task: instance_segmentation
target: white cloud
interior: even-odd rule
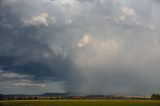
[[[80,40],[77,44],[77,47],[81,47],[80,48],[85,46],[91,43],[93,40],[90,34],[85,34]]]
[[[1,77],[12,78],[23,78],[28,76],[24,75],[23,75],[11,72],[12,73],[4,73],[0,74]]]
[[[46,85],[41,83],[37,83],[29,82],[21,82],[13,84],[13,86],[18,87],[44,87],[42,88],[46,87]]]
[[[14,80],[6,81],[8,80],[1,81],[0,86],[0,91],[1,91],[5,94],[31,94],[31,95],[36,94],[41,94],[47,92],[65,92],[65,82],[63,81],[48,81],[38,82],[27,79],[22,79],[18,80]]]
[[[112,62],[112,59],[113,61],[115,57],[118,52],[119,52],[121,44],[116,39],[112,38],[98,39],[93,37],[89,34],[85,34],[87,35],[84,35],[82,39],[80,41],[77,46],[78,48],[82,48],[82,49],[79,50],[81,51],[76,52],[75,57],[75,63],[79,66],[89,66],[87,65],[93,66],[102,64],[110,62]],[[84,47],[87,46],[87,48],[83,48],[81,47]]]
[[[69,19],[65,21],[65,24],[72,24],[72,20],[70,19]]]
[[[123,14],[127,17],[136,16],[136,13],[134,9],[128,6],[123,6],[125,7],[121,7],[121,10],[122,14]]]
[[[117,22],[120,21],[118,22],[123,22],[129,24],[136,24],[140,22],[137,20],[137,15],[134,9],[128,6],[121,6],[119,7],[120,11],[120,14],[119,12],[116,20]]]
[[[74,9],[78,7],[77,6],[79,5],[79,2],[76,0],[56,0],[55,3],[58,7],[59,6],[64,10],[70,9]]]
[[[31,78],[32,76],[31,75],[21,74],[16,73],[12,72],[5,72],[1,71],[0,73],[0,77],[3,78],[11,78],[9,79],[15,78],[19,79],[24,78]]]
[[[48,14],[49,13],[42,13],[36,16],[34,16],[29,19],[24,20],[24,23],[27,25],[32,25],[36,26],[43,25],[47,27],[48,25],[56,22],[56,18],[52,16],[51,18]]]
[[[76,2],[76,0],[60,0],[61,4],[64,5],[74,5]]]
[[[136,11],[135,7],[131,5],[129,1],[125,0],[113,0],[113,3],[115,7],[116,11],[114,18],[114,20],[116,23],[129,25],[133,25],[142,26],[141,22],[139,20],[139,16]]]
[[[112,0],[113,2],[114,3],[120,5],[125,5],[127,2],[127,0]]]

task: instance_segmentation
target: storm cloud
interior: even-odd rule
[[[157,0],[143,0],[139,1],[131,0],[53,0],[7,0],[1,0],[0,3],[0,82],[0,93],[26,93],[37,94],[47,92],[74,92],[88,94],[123,94],[148,95],[152,93],[159,92],[160,82],[159,84],[160,76],[160,36],[159,38],[160,24],[159,20],[160,12],[160,2]]]

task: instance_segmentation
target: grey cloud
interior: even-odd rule
[[[159,24],[159,5],[157,0],[152,1],[148,0],[135,1],[133,0],[123,1],[113,0],[79,0],[75,2],[74,0],[56,0],[52,2],[45,0],[24,1],[16,0],[2,0],[0,4],[0,66],[6,66],[2,68],[6,73],[27,74],[35,76],[32,78],[27,78],[30,80],[39,84],[48,84],[45,89],[51,91],[51,88],[58,88],[62,91],[92,93],[126,93],[146,95],[155,91],[159,88],[159,62],[160,60],[159,55],[160,51]],[[32,81],[29,85],[23,82],[20,82],[15,85],[32,86]],[[21,91],[26,91],[22,86]],[[85,37],[87,33],[91,37]],[[13,88],[9,88],[9,90],[13,92]],[[39,92],[43,92],[43,90],[39,88]],[[5,90],[0,87],[2,92],[7,90]],[[11,82],[4,81],[3,84]],[[51,84],[51,82],[55,83],[57,84]]]

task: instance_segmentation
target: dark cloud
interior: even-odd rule
[[[46,29],[46,27],[42,25],[38,26],[35,26],[31,25],[27,26],[23,23],[20,11],[18,13],[14,11],[15,6],[22,3],[17,3],[15,0],[15,5],[4,1],[3,0],[4,4],[2,3],[0,7],[0,35],[1,39],[0,40],[0,65],[3,66],[3,71],[8,73],[12,72],[22,74],[26,74],[34,76],[29,80],[45,82],[43,81],[47,80],[54,81],[66,81],[68,76],[66,75],[68,74],[62,74],[69,71],[70,65],[68,62],[70,61],[65,58],[58,52],[55,54],[47,44],[43,38],[43,36],[46,37],[50,35],[45,33],[48,32],[52,29]],[[0,91],[3,92],[3,90]],[[53,33],[54,35],[54,30]]]
[[[0,0],[0,67],[0,75],[6,78],[1,79],[2,85],[6,86],[9,85],[6,90],[5,87],[0,87],[0,92],[11,93],[15,91],[19,93],[21,92],[28,91],[25,87],[26,85],[28,89],[36,87],[37,91],[32,92],[40,93],[49,91],[54,92],[59,91],[56,89],[61,89],[61,91],[89,93],[105,93],[109,94],[118,93],[124,93],[145,95],[158,90],[159,86],[159,63],[160,59],[159,56],[160,50],[159,27],[159,14],[160,16],[159,5],[156,1],[142,0],[138,2],[133,0],[126,1],[112,0],[56,0],[52,3],[46,0],[23,1],[17,0]],[[22,76],[26,75],[31,77],[20,78],[20,83],[15,77],[18,75]],[[7,79],[6,76],[14,76],[14,81]],[[45,87],[45,91],[41,89]],[[41,87],[38,90],[37,86]],[[50,90],[54,88],[55,91]]]

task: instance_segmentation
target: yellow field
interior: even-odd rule
[[[19,101],[13,100],[15,101],[0,101],[0,106],[160,106],[160,101],[143,100],[23,100]]]

